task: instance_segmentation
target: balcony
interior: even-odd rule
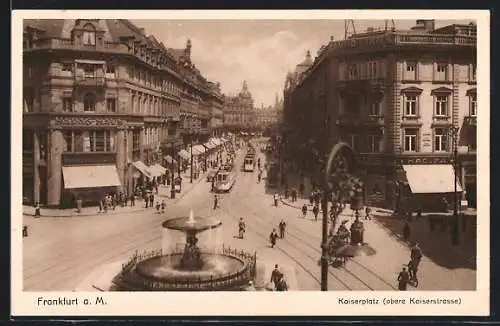
[[[477,126],[477,116],[466,116],[464,119],[464,123],[467,125],[473,126]]]
[[[74,82],[75,86],[86,87],[101,87],[105,86],[106,82],[106,81],[105,77],[101,76],[75,76],[75,78]]]
[[[24,48],[24,51],[42,50],[49,49],[63,49],[81,51],[110,52],[119,53],[128,53],[128,50],[126,46],[119,43],[107,42],[102,43],[104,44],[99,45],[75,44],[72,39],[56,38],[47,38],[43,39],[40,39],[33,42],[31,47],[27,48]]]
[[[439,125],[446,126],[451,125],[451,118],[448,116],[438,116],[434,115],[433,117],[432,124],[435,125]]]
[[[417,126],[422,125],[421,116],[419,115],[407,115],[402,117],[402,125]]]
[[[384,120],[384,116],[380,115],[370,115],[364,118],[363,119],[363,124],[369,126],[383,126],[385,122]]]
[[[337,125],[342,126],[358,126],[362,125],[362,119],[360,115],[346,114],[341,114],[336,122]]]

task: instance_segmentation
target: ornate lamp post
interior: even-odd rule
[[[455,126],[451,126],[449,130],[450,137],[452,142],[453,167],[454,171],[454,182],[453,205],[453,220],[451,232],[451,239],[453,245],[457,245],[460,243],[459,234],[459,216],[458,211],[459,209],[457,191],[457,172],[459,167],[458,164],[458,144],[459,128]]]

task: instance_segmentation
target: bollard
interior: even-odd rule
[[[28,237],[28,228],[25,224],[22,229],[22,236],[24,237]]]

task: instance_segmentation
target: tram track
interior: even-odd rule
[[[382,290],[373,288],[368,282],[364,280],[357,274],[348,268],[343,266],[334,273],[329,269],[327,272],[345,287],[351,290]],[[305,234],[311,238],[317,237],[307,232],[288,222],[286,236],[290,236],[306,246],[307,247],[313,250],[314,253],[321,257],[321,250],[316,246],[305,240],[304,237],[298,236],[295,232],[290,230],[290,229],[298,231],[301,235]],[[383,290],[391,290],[395,290],[394,286],[368,267],[353,259],[352,258],[349,262],[354,264],[367,271],[372,276],[371,278],[377,283],[382,285]],[[257,216],[260,220],[268,223],[272,223],[268,219],[264,219],[249,205],[243,204],[245,201],[241,201],[243,206],[246,206],[247,210],[252,213],[253,216]],[[342,278],[338,275],[339,270],[345,272]],[[266,213],[273,214],[269,209],[265,209]],[[307,255],[310,259],[314,259],[312,255]],[[243,187],[249,192],[250,187]],[[247,177],[244,173],[242,179],[246,179]],[[352,281],[353,279],[356,280],[353,286]],[[271,225],[270,228],[275,228],[276,226]],[[253,174],[248,176],[252,177],[251,180],[253,180]],[[246,198],[252,198],[248,194]],[[284,240],[287,241],[286,237]]]
[[[153,219],[149,220],[145,223],[134,223],[133,227],[124,229],[119,232],[112,234],[103,241],[95,241],[100,245],[95,245],[87,246],[89,239],[83,239],[71,244],[79,249],[69,252],[66,247],[62,246],[54,256],[50,257],[50,261],[55,262],[41,269],[35,269],[41,264],[40,260],[46,263],[45,258],[42,258],[34,263],[30,262],[31,268],[25,268],[23,279],[24,288],[32,287],[34,279],[44,279],[43,276],[49,274],[58,275],[57,278],[50,277],[46,278],[54,280],[49,282],[44,282],[45,286],[51,289],[57,284],[63,284],[75,276],[71,271],[77,272],[81,270],[90,271],[91,269],[117,258],[123,256],[128,252],[134,251],[134,248],[140,248],[161,238],[161,232],[152,232],[155,225],[165,219],[165,215],[161,214],[148,213],[153,215]],[[210,196],[192,207],[194,210],[210,208]],[[169,215],[177,215],[186,209],[183,205],[174,206],[174,212],[170,211]],[[87,256],[89,252],[95,255],[88,259],[81,258]],[[96,257],[103,257],[96,261],[91,259]],[[111,254],[98,255],[103,252]]]

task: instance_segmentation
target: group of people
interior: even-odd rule
[[[279,233],[279,235],[275,228],[273,228],[272,232],[271,232],[269,237],[271,248],[274,248],[277,242],[277,238],[282,239],[285,237],[286,223],[283,219],[282,219],[278,225]]]
[[[417,274],[420,262],[422,258],[422,252],[418,242],[415,242],[411,248],[410,255],[410,260],[407,265],[407,267],[403,267],[401,272],[399,274],[397,279],[398,283],[398,290],[403,291],[407,291],[407,284],[413,284],[414,286],[418,286],[418,281]]]

